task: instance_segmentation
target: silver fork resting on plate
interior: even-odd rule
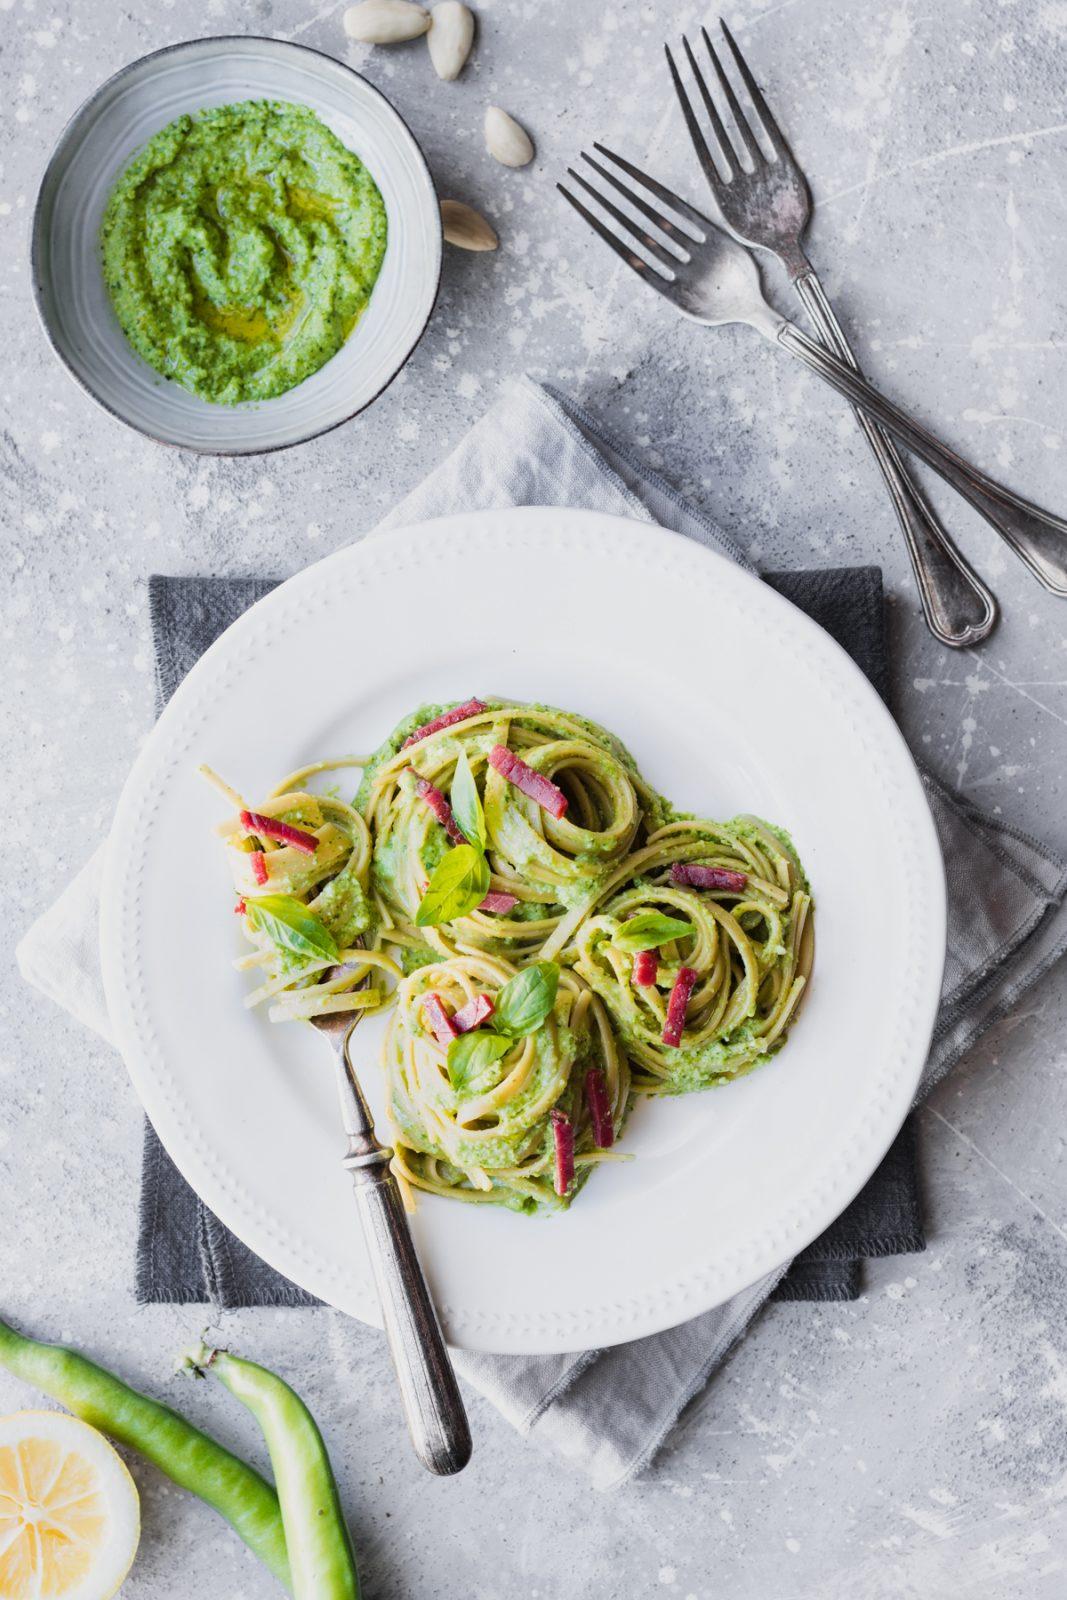
[[[737,136],[732,139],[686,37],[682,41],[719,153],[711,151],[668,46],[665,51],[673,82],[696,152],[721,214],[732,233],[743,243],[774,255],[783,264],[824,345],[858,371],[858,364],[801,242],[811,217],[812,203],[807,181],[724,21],[719,23],[761,128],[757,129],[747,117],[706,31],[700,31]],[[997,622],[995,598],[953,544],[919,485],[913,480],[893,441],[861,410],[856,414],[886,481],[906,541],[928,626],[941,643],[954,647],[972,646],[987,637]],[[773,155],[767,159],[756,137],[761,130]]]
[[[796,357],[920,456],[974,506],[1011,546],[1033,575],[1051,592],[1067,598],[1067,522],[1026,501],[963,460],[914,419],[879,393],[854,369],[775,311],[763,296],[758,268],[750,251],[676,194],[623,158],[596,143],[595,149],[674,214],[670,217],[583,152],[583,159],[618,191],[651,228],[626,213],[572,168],[568,174],[593,198],[611,223],[593,212],[561,183],[557,187],[575,210],[645,283],[667,299],[680,314],[710,327],[743,322]]]
[[[455,1474],[465,1466],[471,1455],[471,1438],[462,1398],[436,1313],[416,1251],[396,1180],[388,1167],[393,1152],[376,1139],[372,1117],[349,1057],[349,1042],[362,1013],[349,1011],[320,1014],[310,1020],[334,1047],[339,1101],[348,1144],[343,1163],[352,1175],[365,1238],[380,1299],[385,1330],[400,1389],[403,1407],[416,1454],[427,1469],[440,1475]],[[330,969],[326,977],[338,975],[340,969]]]

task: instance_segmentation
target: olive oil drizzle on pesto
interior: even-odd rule
[[[280,102],[246,101],[179,118],[157,133],[127,167],[108,201],[101,232],[105,279],[119,323],[134,349],[158,372],[206,400],[229,405],[279,396],[317,371],[341,348],[365,309],[385,255],[387,226],[383,199],[368,169],[308,107]]]

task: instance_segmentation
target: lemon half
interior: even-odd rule
[[[136,1554],[140,1533],[140,1513],[138,1491],[123,1461],[103,1435],[75,1417],[58,1412],[27,1411],[0,1417],[0,1600],[110,1600],[125,1578]]]

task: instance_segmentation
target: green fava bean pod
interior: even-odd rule
[[[254,1554],[287,1589],[291,1583],[279,1497],[259,1473],[165,1405],[145,1396],[73,1349],[34,1341],[0,1321],[0,1364],[115,1441],[136,1451],[181,1487],[200,1498],[226,1519]]]
[[[263,1433],[271,1460],[285,1532],[295,1600],[360,1600],[355,1554],[344,1518],[330,1461],[319,1428],[304,1402],[281,1378],[264,1368],[223,1350],[203,1349],[191,1359],[198,1370],[209,1371],[253,1414]]]

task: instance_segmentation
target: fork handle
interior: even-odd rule
[[[955,547],[918,483],[911,476],[893,440],[862,409],[855,413],[886,481],[908,549],[927,624],[936,638],[947,647],[960,648],[976,645],[990,635],[998,618],[995,597]],[[858,372],[858,364],[816,273],[810,269],[794,279],[794,286],[822,340],[839,358]]]
[[[416,1250],[396,1179],[388,1167],[391,1151],[381,1146],[345,1163],[352,1172],[365,1239],[382,1307],[384,1326],[401,1394],[402,1403],[415,1451],[423,1465],[434,1474],[447,1475],[461,1471],[470,1458],[472,1445],[468,1421],[444,1338]]]
[[[348,1144],[341,1163],[351,1173],[366,1246],[382,1309],[384,1327],[412,1443],[419,1460],[430,1471],[441,1476],[460,1472],[470,1459],[472,1442],[464,1405],[433,1301],[418,1256],[396,1178],[390,1169],[393,1151],[376,1137],[373,1116],[350,1058],[349,1046],[359,1013],[344,1032],[331,1028],[329,1036],[334,1049],[338,1098]]]
[[[999,532],[1039,582],[1052,593],[1067,599],[1067,522],[1018,496],[963,460],[925,428],[872,387],[859,373],[803,333],[797,326],[785,320],[770,336],[894,435],[938,472]]]

